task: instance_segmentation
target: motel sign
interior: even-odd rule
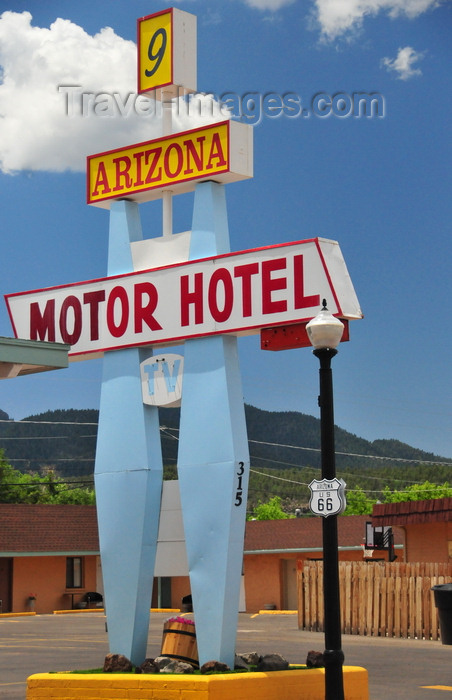
[[[114,349],[144,345],[156,346],[178,344],[190,338],[220,334],[240,335],[258,333],[263,328],[308,321],[316,315],[322,298],[331,299],[330,310],[344,319],[360,318],[359,304],[348,276],[338,243],[324,239],[314,239],[213,257],[206,259],[87,282],[6,296],[7,304],[15,332],[18,337],[71,344],[70,356],[82,359]]]
[[[303,326],[317,314],[323,297],[334,315],[345,320],[363,317],[338,243],[320,237],[231,253],[224,184],[253,177],[253,127],[229,120],[173,134],[169,111],[164,110],[162,137],[87,157],[87,204],[109,210],[108,277],[7,295],[6,302],[16,338],[65,342],[71,346],[70,359],[81,360],[104,356],[95,467],[96,500],[110,651],[126,655],[136,667],[145,660],[160,514],[163,471],[158,405],[181,405],[177,467],[200,664],[214,658],[233,667],[237,626],[250,461],[236,337],[297,325]],[[138,89],[169,105],[174,97],[196,91],[196,16],[172,8],[138,20]],[[172,198],[194,190],[192,229],[188,232],[172,233]],[[142,232],[138,205],[159,199],[163,202],[162,235],[146,239]],[[344,489],[322,485],[313,492],[316,510],[335,511]],[[184,344],[184,357],[167,352],[165,348]]]

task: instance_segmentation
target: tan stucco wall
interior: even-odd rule
[[[245,588],[246,608],[247,612],[256,612],[261,609],[264,609],[265,605],[275,605],[280,610],[282,601],[280,555],[278,554],[260,554],[258,555],[245,555],[244,560]]]
[[[452,560],[449,550],[449,542],[452,542],[452,522],[440,522],[405,526],[406,538],[406,560],[410,562],[416,561],[425,562],[448,562]]]
[[[257,554],[245,554],[244,559],[246,611],[252,613],[263,609],[268,605],[275,605],[277,609],[284,609],[284,598],[287,593],[288,584],[284,580],[284,575],[290,575],[291,570],[296,577],[296,568],[304,561],[311,559],[322,559],[322,551],[315,553],[279,553]],[[363,552],[359,550],[345,550],[339,552],[339,561],[363,561]],[[387,559],[387,552],[377,552],[374,557]],[[294,568],[283,565],[285,560],[293,560],[295,564]]]
[[[191,591],[190,586],[190,581],[188,576],[181,576],[177,577],[173,577],[171,581],[171,588],[172,608],[180,608],[182,601],[182,597],[189,595]]]
[[[71,609],[71,596],[63,595],[66,591],[66,556],[33,556],[31,557],[14,557],[13,569],[12,612],[26,612],[30,610],[28,599],[30,594],[37,594],[37,598],[34,604],[34,608],[37,613],[50,613],[56,610]],[[75,596],[75,602],[80,599],[84,591],[96,591],[96,555],[83,556],[84,562],[84,586],[80,591],[81,595]]]

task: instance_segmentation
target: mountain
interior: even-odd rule
[[[52,467],[61,476],[67,477],[75,475],[92,475],[94,467],[94,459],[97,433],[98,411],[93,409],[83,410],[56,410],[30,416],[19,422],[2,422],[9,419],[6,413],[6,419],[2,417],[0,423],[0,446],[4,451],[5,458],[14,468],[24,472],[29,471],[42,471]]]
[[[93,473],[97,429],[98,411],[93,409],[76,410],[72,409],[48,411],[37,415],[32,415],[20,422],[9,422],[7,414],[0,411],[0,447],[4,450],[5,458],[17,469],[24,471],[39,471],[51,467],[62,477],[89,475]],[[293,411],[272,413],[246,404],[245,409],[251,459],[253,469],[291,470],[295,469],[318,470],[320,465],[320,427],[318,418]],[[364,473],[394,474],[394,468],[407,479],[419,468],[419,462],[432,463],[423,467],[424,478],[439,482],[452,478],[452,469],[446,465],[440,466],[447,458],[428,453],[395,440],[378,440],[370,442],[336,426],[336,463],[338,474],[343,471],[359,474]],[[177,460],[179,409],[160,409],[160,420],[164,464],[175,465]]]

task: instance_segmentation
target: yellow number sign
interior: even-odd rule
[[[196,90],[196,17],[180,10],[172,8],[138,19],[138,93],[154,91],[159,94],[163,90],[173,96],[177,93],[177,88],[181,87],[185,91],[191,92]],[[154,95],[159,98],[161,94]]]
[[[167,10],[138,20],[138,92],[144,92],[172,84],[172,10]]]

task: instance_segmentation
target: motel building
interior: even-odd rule
[[[0,597],[3,613],[35,612],[41,614],[86,607],[100,607],[103,603],[87,601],[87,592],[103,594],[96,507],[80,505],[46,505],[0,504]],[[297,610],[297,569],[304,560],[322,560],[322,524],[320,518],[309,516],[278,521],[247,521],[246,526],[240,601],[240,611],[253,613],[265,608]],[[164,482],[151,608],[181,608],[182,598],[191,594],[180,504],[178,481]],[[339,518],[339,561],[362,561],[365,531],[369,516],[344,516]],[[398,561],[404,559],[404,538],[402,530],[394,528]],[[378,552],[379,558],[387,558],[387,552]]]

